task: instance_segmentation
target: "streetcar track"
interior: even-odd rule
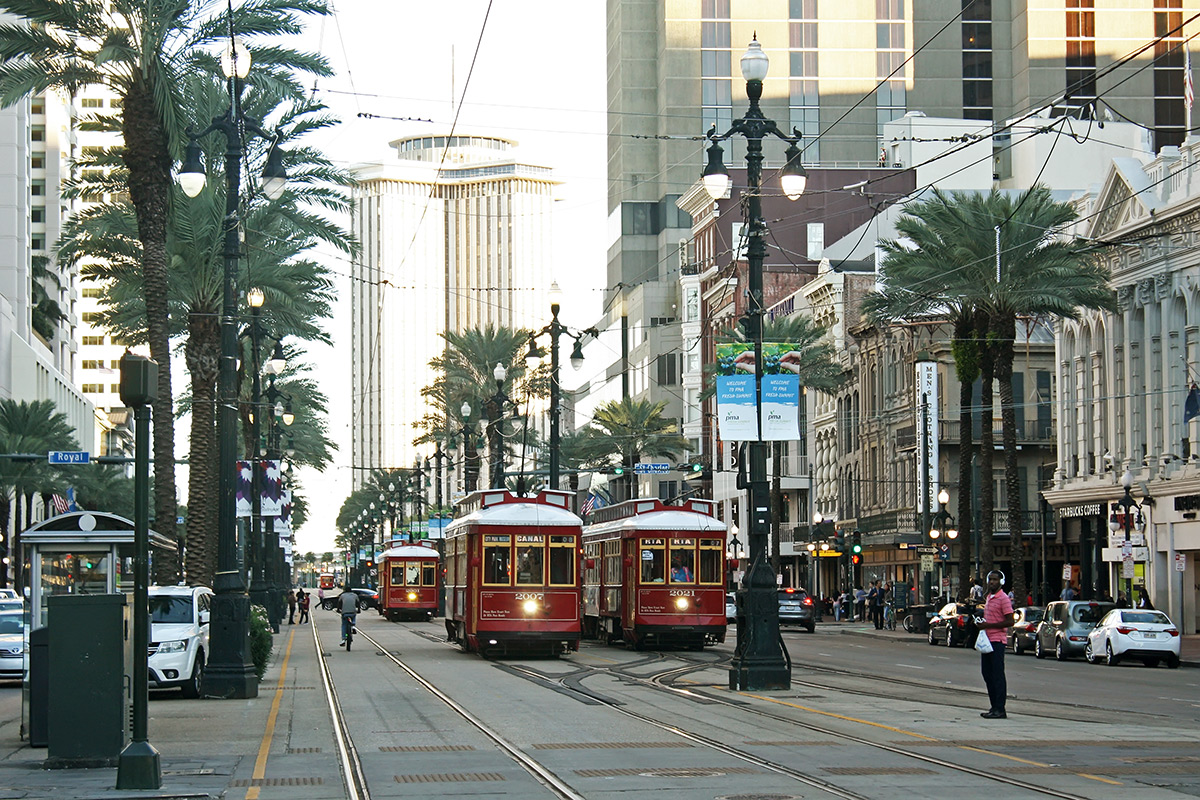
[[[329,707],[338,759],[348,800],[370,800],[370,792],[367,784],[360,757],[349,733],[333,681],[326,662],[327,657],[321,646],[315,617],[310,619],[310,627],[312,632],[321,681]]]

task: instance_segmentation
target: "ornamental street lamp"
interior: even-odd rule
[[[948,512],[947,507],[949,500],[949,495],[946,489],[942,488],[939,492],[937,498],[939,505],[939,510],[933,515],[929,532],[930,539],[936,544],[940,538],[947,548],[950,542],[957,538],[958,532],[954,527],[954,517]],[[945,571],[945,562],[939,557],[939,591]],[[933,594],[928,593],[931,599]]]
[[[504,488],[504,449],[502,428],[505,404],[513,405],[503,388],[508,372],[502,363],[498,362],[493,371],[493,377],[496,383],[496,393],[487,401],[488,425],[487,423],[489,453],[491,461],[489,472],[490,489]]]
[[[747,189],[743,194],[747,219],[748,303],[745,328],[753,344],[756,368],[756,399],[761,399],[763,312],[763,263],[766,253],[765,241],[766,225],[762,215],[760,189],[763,160],[763,139],[770,135],[788,143],[786,164],[781,174],[781,184],[788,198],[795,199],[804,191],[808,177],[801,165],[798,130],[788,136],[763,114],[759,104],[769,61],[755,38],[740,62],[750,106],[746,114],[721,135],[713,127],[707,135],[709,161],[702,174],[703,183],[713,199],[724,196],[729,184],[729,174],[721,159],[722,149],[718,143],[740,133],[747,141]],[[749,441],[749,477],[748,506],[751,516],[749,534],[751,564],[738,593],[738,610],[745,609],[747,624],[738,626],[737,643],[730,669],[730,687],[745,690],[789,689],[791,675],[779,631],[776,577],[766,555],[771,524],[766,441]]]
[[[819,511],[815,511],[813,518],[813,531],[817,541],[810,541],[807,546],[814,569],[814,590],[815,594],[814,621],[822,621],[823,599],[820,588],[821,582],[821,557],[831,549],[827,537],[831,532],[836,520],[826,517]]]
[[[260,449],[260,454],[267,462],[278,461],[281,466],[279,480],[279,502],[282,503],[283,479],[281,444],[282,436],[280,425],[289,426],[294,422],[291,397],[275,387],[276,376],[282,373],[286,364],[281,344],[277,342],[273,356],[263,370],[268,373],[269,383],[265,393],[268,425],[265,447]],[[264,577],[269,602],[266,606],[273,631],[278,632],[284,612],[286,588],[284,552],[275,529],[275,519],[283,512],[281,507],[280,513],[266,517],[265,545],[263,549]]]
[[[1132,581],[1134,574],[1132,551],[1132,532],[1135,526],[1139,532],[1145,529],[1145,520],[1142,514],[1142,506],[1132,497],[1131,490],[1133,483],[1132,471],[1127,469],[1122,478],[1124,494],[1116,503],[1122,510],[1122,520],[1118,521],[1115,514],[1110,518],[1109,527],[1114,533],[1124,528],[1124,539],[1122,543],[1122,574],[1120,580],[1124,582],[1126,599],[1132,604]],[[1116,596],[1119,600],[1119,589]]]
[[[561,415],[561,389],[559,355],[559,337],[565,333],[575,341],[569,361],[576,371],[583,366],[582,338],[586,335],[598,336],[598,331],[594,328],[574,332],[559,322],[562,293],[556,281],[552,282],[549,293],[552,319],[549,325],[539,331],[532,333],[529,338],[529,349],[525,360],[532,371],[544,354],[537,345],[537,338],[548,334],[551,344],[549,463],[549,488],[558,490],[560,477],[561,439],[560,421]]]
[[[241,100],[243,81],[250,68],[250,52],[232,37],[221,64],[228,83],[230,107],[199,134],[188,131],[189,141],[177,180],[187,197],[196,197],[205,185],[206,177],[198,141],[214,131],[225,136],[226,213],[224,219],[224,264],[221,326],[221,355],[219,371],[218,562],[214,578],[209,658],[205,672],[205,694],[225,698],[248,698],[258,696],[258,682],[249,649],[249,620],[250,604],[244,578],[237,561],[236,510],[237,409],[236,360],[237,351],[236,306],[236,281],[240,251],[240,186],[244,130],[272,142],[263,176],[262,190],[272,200],[281,195],[286,183],[282,151],[277,147],[279,139],[242,113]]]
[[[248,586],[251,603],[269,609],[269,594],[265,576],[265,544],[263,540],[261,519],[262,483],[262,463],[258,451],[261,434],[262,401],[261,374],[265,369],[260,366],[261,338],[260,317],[265,295],[261,288],[253,287],[247,293],[247,300],[251,310],[250,336],[251,340],[251,410],[249,415],[250,427],[250,451],[245,455],[251,470],[251,502],[250,531],[247,550]]]

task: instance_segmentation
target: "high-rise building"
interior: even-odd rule
[[[519,160],[513,141],[493,136],[414,136],[393,141],[396,160],[357,166],[354,225],[363,253],[352,269],[352,461],[358,479],[369,469],[409,467],[417,455],[415,424],[424,418],[429,406],[420,391],[436,379],[428,361],[443,351],[441,333],[488,326],[539,329],[548,322],[553,194],[555,183],[550,169]]]

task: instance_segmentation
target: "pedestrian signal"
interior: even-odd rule
[[[857,554],[851,555],[851,563],[856,566],[861,563],[861,555]]]

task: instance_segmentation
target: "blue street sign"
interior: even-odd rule
[[[48,463],[56,465],[65,465],[90,464],[90,453],[87,451],[50,451],[48,454]]]
[[[664,474],[669,472],[673,469],[670,463],[638,463],[633,466],[633,472],[636,474]]]

